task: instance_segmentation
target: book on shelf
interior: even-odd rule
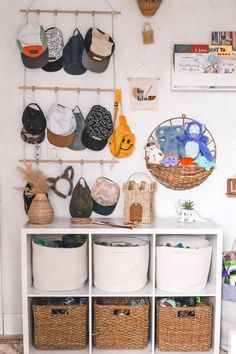
[[[219,57],[228,57],[232,56],[232,45],[209,45],[209,53],[214,54],[215,54]]]
[[[232,31],[216,31],[211,33],[211,43],[214,45],[232,45],[232,48],[233,52],[236,52],[236,32]]]
[[[175,72],[196,73],[215,73],[217,69],[217,55],[213,54],[205,53],[174,53],[174,68]]]
[[[236,74],[236,56],[231,56],[233,57],[222,57],[218,58],[217,67],[217,72],[221,74]]]
[[[208,53],[209,51],[209,45],[207,44],[175,44],[174,47],[174,52],[177,53]]]

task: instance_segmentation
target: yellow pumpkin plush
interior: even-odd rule
[[[109,139],[109,147],[111,152],[115,157],[120,158],[126,157],[132,154],[133,151],[135,146],[135,135],[131,132],[130,128],[127,123],[126,117],[122,114],[119,117],[119,124],[118,126],[113,132]],[[120,103],[121,112],[122,111],[121,102],[121,90],[117,89],[115,94],[116,98],[115,106],[114,119],[114,127],[116,123],[116,118],[118,111],[118,107]]]

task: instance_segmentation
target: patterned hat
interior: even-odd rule
[[[110,136],[113,131],[113,123],[111,113],[104,107],[100,105],[94,105],[91,109],[86,118],[85,123],[85,127],[82,134],[82,141],[83,145],[89,149],[93,150],[98,151],[102,150],[106,145]]]
[[[56,27],[52,27],[48,29],[47,28],[46,33],[48,44],[48,51],[49,55],[48,62],[42,69],[48,72],[54,72],[58,71],[62,68],[63,64],[62,59],[64,44],[63,35],[61,31],[61,30]]]

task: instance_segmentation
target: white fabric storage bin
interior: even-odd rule
[[[99,238],[99,241],[112,242],[116,242],[123,241],[132,243],[137,242],[139,246],[131,247],[116,247],[104,246],[93,243],[94,271],[94,283],[95,287],[102,290],[111,292],[116,291],[122,292],[123,291],[135,291],[141,289],[146,285],[148,277],[149,257],[149,242],[135,238],[125,238],[117,236],[113,236],[111,237]]]
[[[74,248],[56,248],[41,246],[32,241],[32,266],[33,284],[36,289],[47,291],[64,291],[77,289],[83,287],[88,277],[87,262],[87,239],[82,246]]]
[[[212,250],[212,246],[208,240],[189,237],[188,238],[182,237],[182,239],[174,237],[174,241],[171,237],[166,238],[157,238],[156,255],[156,287],[161,290],[175,293],[199,291],[205,288],[207,281],[210,267]],[[168,243],[175,244],[181,242],[184,247],[188,246],[189,248],[178,248],[159,245]]]
[[[228,351],[228,339],[229,331],[234,330],[236,330],[236,302],[234,302],[222,300],[222,304],[221,321],[221,348],[226,351]]]

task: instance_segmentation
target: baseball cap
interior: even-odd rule
[[[110,58],[113,53],[115,48],[115,44],[111,36],[97,28],[93,27],[88,30],[85,36],[84,45],[84,49],[82,59],[83,64],[88,70],[99,73],[104,72],[107,68],[109,64]]]
[[[79,75],[83,74],[88,70],[83,66],[82,61],[82,55],[84,47],[84,43],[83,38],[81,34],[78,29],[77,27],[73,32],[73,36],[70,38],[63,51],[63,67],[65,71],[69,74],[74,75]]]
[[[85,127],[82,133],[82,137],[81,138],[83,145],[89,149],[93,150],[98,151],[102,150],[106,145],[110,136],[113,131],[113,125],[111,113],[104,107],[100,105],[94,105],[89,112],[86,118],[85,123]]]
[[[85,121],[82,113],[80,109],[77,104],[73,110],[73,112],[76,122],[76,128],[72,142],[68,147],[69,149],[74,150],[80,151],[85,149],[85,147],[82,142],[81,138],[83,130],[85,126]]]
[[[24,127],[23,127],[21,131],[21,137],[23,141],[29,144],[38,145],[42,143],[44,141],[45,137],[45,131],[39,134],[34,134],[28,133]]]
[[[39,106],[38,104],[34,103],[29,103],[24,110],[22,117],[22,122],[26,132],[35,135],[40,134],[44,132],[46,128],[46,119],[43,112]]]
[[[48,59],[47,37],[44,28],[39,24],[27,24],[23,26],[18,35],[17,42],[18,47],[21,52],[21,56],[23,64],[28,68],[33,68],[31,69],[39,68],[43,66],[47,63]]]
[[[120,194],[120,190],[119,185],[115,182],[105,177],[99,177],[95,182],[91,190],[91,194],[93,201],[93,211],[101,215],[110,215],[114,210],[118,201]]]
[[[63,35],[60,29],[56,27],[49,27],[45,32],[47,37],[48,45],[48,61],[46,65],[42,67],[42,69],[48,72],[55,72],[60,70],[61,69],[63,65],[62,60],[64,44]]]
[[[49,110],[46,116],[47,124],[47,137],[49,142],[53,145],[60,147],[68,147],[71,143],[73,139],[76,127],[76,123],[74,115],[71,109],[58,104],[53,104]]]

